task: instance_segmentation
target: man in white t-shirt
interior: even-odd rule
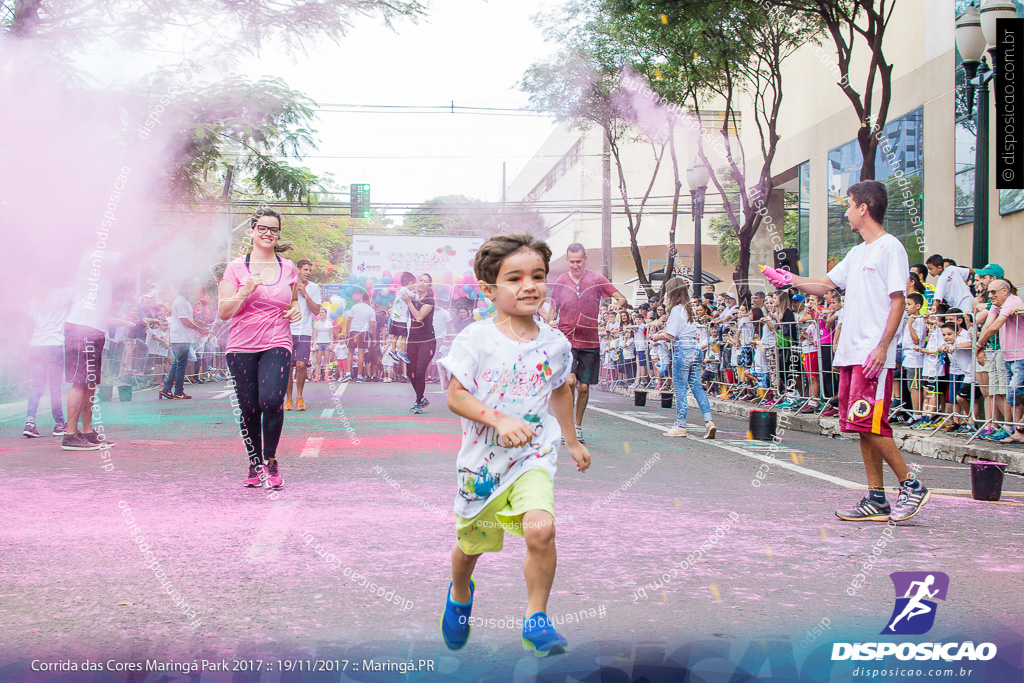
[[[934,254],[927,259],[926,264],[929,274],[936,277],[936,281],[932,306],[932,313],[936,302],[943,301],[951,308],[956,308],[968,315],[972,315],[974,296],[965,281],[975,272],[972,268],[951,265],[947,267],[943,264],[948,260],[938,254]]]
[[[845,214],[853,229],[864,241],[856,246],[824,278],[816,279],[801,277],[766,267],[761,267],[767,279],[777,286],[791,285],[807,293],[822,296],[830,289],[846,289],[845,317],[854,323],[845,327],[839,339],[833,362],[840,369],[839,406],[841,432],[859,432],[862,456],[868,479],[869,495],[853,508],[835,511],[839,519],[865,521],[904,521],[913,517],[930,498],[930,492],[909,470],[893,439],[888,421],[896,352],[896,335],[905,311],[905,291],[909,270],[908,255],[901,242],[882,228],[888,201],[886,186],[877,181],[869,180],[854,184],[848,189],[849,205]],[[893,469],[900,482],[898,501],[893,509],[886,500],[882,465],[883,461]]]
[[[376,323],[376,315],[372,307],[361,300],[346,311],[345,317],[349,318],[348,357],[349,374],[343,377],[341,381],[346,382],[354,379],[359,383],[365,382],[368,374],[365,362],[365,352],[369,345],[372,333]],[[358,351],[358,365],[354,362]]]
[[[184,393],[183,386],[191,347],[200,334],[205,334],[206,329],[193,319],[193,309],[189,299],[193,292],[192,281],[185,280],[180,283],[177,295],[173,302],[168,322],[170,348],[173,360],[159,395],[167,399],[191,399],[192,397]]]
[[[309,279],[312,272],[312,263],[306,259],[301,259],[296,264],[298,276],[298,302],[301,318],[291,325],[292,344],[293,348],[292,361],[294,368],[294,381],[296,388],[295,410],[302,411],[306,409],[303,393],[311,351],[314,320],[321,310],[322,298],[320,287]],[[293,381],[291,375],[287,384],[284,410],[292,410]]]

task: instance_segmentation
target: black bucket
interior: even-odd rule
[[[985,461],[969,461],[971,473],[971,486],[972,496],[975,500],[988,501],[1000,501],[1001,492],[1006,464],[997,462]]]
[[[113,397],[113,385],[99,385],[96,390],[97,400],[103,402],[111,402]]]
[[[130,385],[120,385],[116,388],[118,389],[119,400],[122,402],[130,402],[132,399],[133,387]]]
[[[647,392],[644,390],[634,390],[634,405],[640,407],[646,406],[647,400]]]
[[[777,413],[770,411],[766,411],[752,410],[749,415],[748,426],[748,440],[772,441],[776,435],[777,419]]]
[[[661,400],[661,408],[672,408],[673,404],[673,392],[661,392],[660,396]]]

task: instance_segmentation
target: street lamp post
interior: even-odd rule
[[[955,34],[956,46],[962,58],[968,89],[968,116],[972,115],[971,108],[976,99],[976,148],[972,264],[976,269],[988,264],[989,224],[989,108],[990,82],[998,72],[1000,65],[996,62],[997,19],[1016,17],[1015,3],[1002,0],[985,0],[980,10],[972,5],[957,19]],[[986,45],[991,57],[991,70],[985,58]]]
[[[704,209],[704,203],[707,186],[710,180],[710,173],[705,164],[698,158],[693,161],[686,171],[687,184],[690,189],[692,202],[691,209],[694,222],[693,288],[695,300],[699,300],[701,296],[700,290],[702,279],[702,249],[701,220]]]

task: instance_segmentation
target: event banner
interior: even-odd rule
[[[475,255],[484,240],[477,237],[386,235],[354,235],[352,245],[352,274],[380,278],[386,271],[393,276],[406,270],[417,276],[427,272],[436,280],[442,279],[446,272],[456,277],[472,274]]]

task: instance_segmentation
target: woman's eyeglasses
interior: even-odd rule
[[[273,235],[279,235],[281,231],[281,228],[276,226],[270,226],[257,224],[255,227],[259,234],[265,234],[268,232]]]

